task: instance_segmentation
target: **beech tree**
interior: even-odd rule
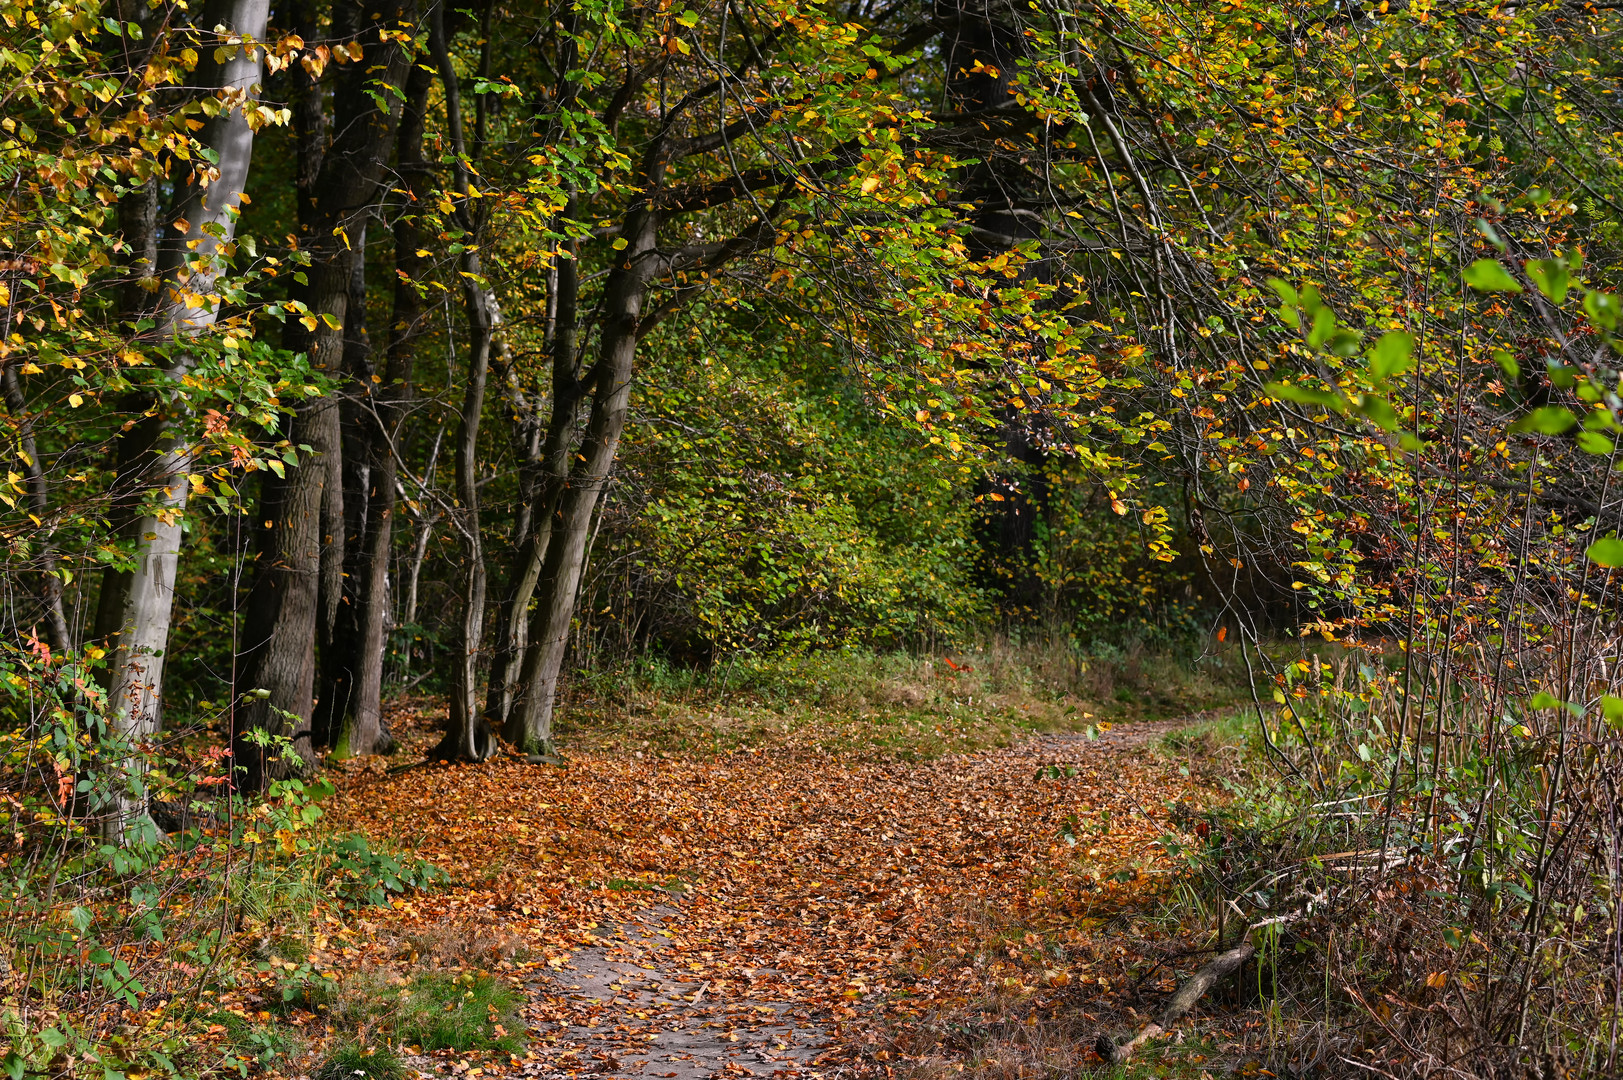
[[[293,114],[301,156],[300,173],[313,178],[299,203],[302,277],[292,292],[290,317],[284,321],[283,348],[308,355],[311,369],[342,387],[345,374],[346,336],[352,289],[369,218],[382,191],[383,170],[393,150],[401,88],[411,59],[414,8],[405,4],[339,3],[332,10],[333,51],[345,60],[334,78],[330,129],[319,96],[310,94]],[[268,693],[247,698],[238,717],[236,747],[245,785],[255,789],[263,782],[265,755],[245,734],[254,730],[281,731],[283,716],[298,716],[302,729],[293,733],[295,747],[311,766],[316,761],[308,726],[314,707],[317,641],[324,637],[332,648],[332,627],[341,595],[345,540],[341,430],[337,397],[320,395],[295,405],[288,438],[307,455],[298,468],[266,476],[260,504],[255,573],[247,604],[245,651],[240,686]],[[364,293],[354,310],[356,321],[364,320]]]
[[[106,678],[115,734],[136,744],[158,731],[164,662],[170,631],[183,516],[190,490],[194,451],[172,427],[174,403],[153,399],[142,417],[119,440],[118,496],[126,534],[133,547],[129,568],[109,567],[102,584],[96,636],[110,644],[112,655]],[[156,341],[172,341],[165,382],[185,381],[194,363],[185,340],[207,330],[217,320],[221,301],[211,293],[225,262],[249,177],[255,129],[266,121],[255,109],[262,73],[269,0],[234,0],[219,12],[218,113],[207,128],[204,144],[214,155],[212,167],[193,171],[181,184],[183,195],[168,218],[172,238],[157,245],[158,303],[148,334]],[[106,819],[109,836],[120,837],[130,818],[146,812],[138,784],[119,813]],[[144,187],[133,198],[147,197]]]

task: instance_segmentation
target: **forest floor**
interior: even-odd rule
[[[330,819],[432,861],[450,874],[450,885],[411,896],[330,946],[338,955],[312,958],[381,986],[429,968],[496,979],[512,992],[510,1012],[488,1003],[490,1028],[508,1040],[501,1051],[420,1053],[406,1062],[422,1074],[633,1077],[996,1076],[1066,1076],[1100,1064],[1088,1047],[1099,1030],[1121,1036],[1142,1025],[1193,953],[1164,909],[1176,872],[1159,840],[1213,795],[1161,739],[1198,716],[1027,736],[1002,747],[922,758],[855,741],[834,751],[792,736],[720,752],[596,748],[571,753],[563,767],[530,765],[512,756],[473,766],[367,764],[339,774]],[[1177,1075],[1201,1076],[1203,1059],[1224,1051],[1220,1037],[1178,1048]],[[432,716],[396,715],[407,756],[435,737]],[[367,1039],[328,1025],[328,1038]]]

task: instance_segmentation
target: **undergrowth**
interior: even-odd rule
[[[0,882],[8,903],[0,924],[0,1065],[13,1080],[31,1077],[202,1076],[276,1068],[302,1054],[307,1034],[284,1017],[330,993],[334,981],[307,945],[364,911],[444,877],[430,864],[325,827],[320,803],[331,786],[294,777],[276,781],[253,800],[229,792],[224,752],[195,750],[178,741],[131,742],[111,732],[104,699],[76,658],[10,651],[0,655],[0,674],[22,695],[9,698],[0,715]],[[270,754],[291,760],[290,745],[266,739]]]

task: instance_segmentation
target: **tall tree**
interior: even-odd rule
[[[461,85],[450,51],[443,13],[437,6],[430,15],[430,43],[444,92],[447,130],[452,155],[454,236],[461,249],[458,268],[468,333],[464,394],[456,435],[454,464],[457,507],[452,519],[462,545],[461,615],[447,735],[436,754],[483,761],[496,749],[495,735],[480,709],[478,695],[487,587],[487,573],[481,528],[477,477],[479,442],[494,334],[501,317],[496,297],[486,278],[480,250],[488,214],[475,204],[471,177],[475,160],[464,127]],[[491,2],[486,0],[480,25],[483,59],[478,73],[483,81],[489,78]],[[484,131],[475,131],[475,149],[484,141]]]
[[[159,410],[136,423],[120,441],[120,487],[128,523],[120,530],[134,548],[131,569],[110,568],[103,578],[96,630],[113,645],[106,685],[116,734],[133,742],[148,738],[158,730],[164,659],[168,645],[184,510],[190,489],[188,447],[180,444],[166,414]],[[172,216],[173,236],[160,247],[161,309],[153,334],[177,340],[209,328],[218,316],[221,299],[210,294],[232,240],[250,168],[257,117],[251,119],[262,76],[268,0],[232,0],[215,8],[222,55],[217,82],[224,107],[209,124],[204,141],[215,156],[212,174],[192,175]],[[121,838],[132,817],[144,813],[136,784],[105,828],[110,838]],[[164,378],[184,379],[192,361],[182,344]]]
[[[298,468],[265,478],[260,510],[257,562],[248,600],[241,687],[265,692],[244,699],[234,723],[234,755],[244,788],[258,789],[275,766],[251,732],[286,733],[286,717],[296,718],[295,747],[308,764],[314,761],[308,726],[312,714],[323,567],[342,566],[341,457],[340,423],[336,399],[323,396],[296,404],[289,437],[295,445],[310,447]],[[379,196],[396,129],[398,96],[412,58],[409,28],[415,13],[410,0],[399,0],[382,6],[346,0],[333,9],[334,54],[347,60],[333,80],[331,138],[321,152],[309,198],[301,201],[301,247],[308,261],[292,298],[296,310],[286,324],[284,346],[308,354],[312,369],[334,380],[341,374],[345,348],[344,332],[355,269],[356,245]],[[300,110],[294,123],[314,123],[310,110]],[[305,129],[300,144],[316,143]],[[380,37],[376,47],[362,41]],[[330,581],[327,596],[337,597]]]
[[[889,333],[865,314],[882,302],[896,314],[953,281],[947,266],[968,257],[951,214],[931,210],[956,148],[1006,135],[994,117],[977,117],[977,127],[945,125],[951,134],[996,127],[988,136],[952,139],[892,81],[915,49],[955,23],[900,5],[870,19],[871,26],[837,25],[825,11],[802,13],[775,4],[743,11],[726,2],[653,20],[653,38],[621,41],[621,25],[607,14],[582,12],[556,20],[537,37],[559,59],[543,65],[553,84],[535,98],[546,105],[536,120],[552,141],[609,147],[590,177],[574,176],[569,155],[539,155],[560,201],[570,200],[560,231],[568,238],[549,305],[559,324],[551,346],[553,414],[531,510],[533,525],[514,564],[519,594],[535,566],[534,599],[514,705],[506,710],[505,736],[535,758],[551,754],[553,714],[593,528],[623,432],[639,348],[669,315],[734,275],[745,290],[806,273],[847,301],[844,316],[863,323],[855,338],[870,347]],[[631,59],[614,71],[582,69],[623,45]],[[591,297],[581,297],[582,284],[596,280]]]
[[[434,76],[418,63],[408,73],[398,133],[395,171],[402,183],[393,231],[395,281],[382,380],[374,384],[367,370],[356,370],[357,419],[346,443],[346,466],[355,461],[358,482],[346,492],[346,508],[358,503],[357,523],[346,538],[346,589],[329,653],[323,657],[324,676],[316,723],[316,739],[342,758],[387,751],[392,741],[381,719],[384,660],[391,607],[389,581],[403,427],[413,394],[412,383],[418,344],[431,311],[422,296],[428,259],[421,253],[430,240],[420,220],[431,196],[433,173],[423,154],[426,111]]]

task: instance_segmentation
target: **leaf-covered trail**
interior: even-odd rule
[[[1075,946],[1051,967],[1013,963],[998,987],[1116,1020],[1110,950],[1089,950],[1090,926],[1155,894],[1168,805],[1185,796],[1189,781],[1133,749],[1175,722],[1120,727],[1091,742],[1078,735],[1049,735],[1006,749],[912,764],[745,752],[710,760],[577,756],[563,769],[500,760],[478,766],[427,766],[396,775],[363,772],[344,783],[333,811],[340,821],[415,848],[450,872],[458,886],[407,902],[394,918],[471,935],[514,935],[528,958],[513,975],[529,989],[529,1053],[509,1066],[530,1075],[604,1074],[676,1077],[813,1074],[874,1044],[876,1019],[905,1023],[983,992],[1000,963],[972,959],[971,937],[1013,931],[1008,958],[1053,932]]]

